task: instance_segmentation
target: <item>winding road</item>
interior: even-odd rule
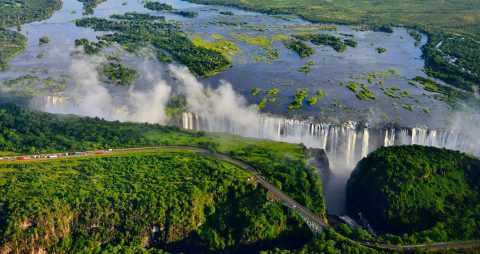
[[[259,184],[277,197],[284,204],[293,209],[303,217],[316,224],[317,227],[324,229],[332,228],[331,226],[316,215],[265,180],[255,168],[240,160],[231,157],[225,154],[217,152],[213,153],[207,149],[198,147],[178,146],[157,146],[155,147],[127,148],[123,149],[117,149],[106,151],[92,151],[82,152],[81,155],[69,155],[65,153],[61,154],[52,154],[35,157],[29,155],[12,157],[7,159],[2,159],[7,161],[18,160],[32,161],[43,160],[48,160],[71,157],[100,156],[110,154],[116,154],[124,152],[156,150],[170,150],[193,151],[224,161],[228,162],[246,170],[251,173]],[[393,245],[376,243],[372,243],[359,241],[354,241],[365,246],[378,249],[401,251],[409,251],[418,249],[425,250],[436,250],[448,248],[465,248],[480,247],[480,241],[451,242],[447,243],[420,244],[418,245]],[[53,158],[48,158],[53,156]]]

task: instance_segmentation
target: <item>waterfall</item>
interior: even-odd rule
[[[55,106],[63,103],[67,98],[67,97],[59,95],[47,95],[49,96],[44,96],[44,104],[48,106]]]
[[[361,153],[362,158],[366,157],[368,155],[369,151],[369,132],[367,128],[366,127],[363,131],[363,135],[362,150],[362,155]]]
[[[480,148],[470,141],[468,137],[446,130],[432,130],[420,127],[410,128],[388,127],[364,127],[355,122],[349,122],[342,124],[316,123],[306,120],[290,119],[265,115],[259,116],[257,123],[252,123],[248,128],[235,126],[229,119],[210,116],[205,116],[184,112],[181,125],[184,129],[193,130],[200,130],[218,132],[226,132],[247,137],[260,138],[292,143],[301,143],[308,147],[325,149],[331,163],[332,169],[341,174],[349,174],[354,168],[357,162],[369,153],[383,146],[406,145],[416,144],[462,151],[478,156],[480,155]]]

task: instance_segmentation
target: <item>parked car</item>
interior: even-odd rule
[[[54,158],[58,158],[58,156],[56,155],[47,155],[46,158],[50,158],[48,159]]]

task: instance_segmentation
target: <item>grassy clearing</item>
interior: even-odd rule
[[[240,50],[236,44],[235,43],[230,41],[226,41],[224,36],[219,35],[215,35],[210,36],[215,40],[211,41],[207,41],[201,37],[197,35],[192,39],[192,43],[196,46],[205,48],[219,52],[230,58],[236,54]]]
[[[272,44],[270,40],[266,37],[262,35],[251,36],[244,34],[235,33],[231,35],[235,39],[243,41],[249,44],[259,46],[263,48],[263,49],[270,50],[272,49]]]

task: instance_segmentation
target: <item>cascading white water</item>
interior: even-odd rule
[[[368,129],[365,128],[363,131],[363,135],[362,150],[362,158],[367,156],[369,152],[369,133]]]
[[[325,149],[332,167],[336,174],[349,175],[359,160],[382,146],[405,145],[416,144],[458,150],[480,156],[480,148],[460,134],[445,130],[431,130],[419,127],[411,128],[364,127],[355,122],[349,122],[342,124],[313,123],[306,120],[289,119],[264,115],[259,116],[258,122],[246,128],[234,126],[230,119],[211,116],[202,116],[185,112],[182,116],[182,126],[187,129],[221,132],[226,132],[243,136],[268,139],[292,143],[302,143],[307,147]]]

